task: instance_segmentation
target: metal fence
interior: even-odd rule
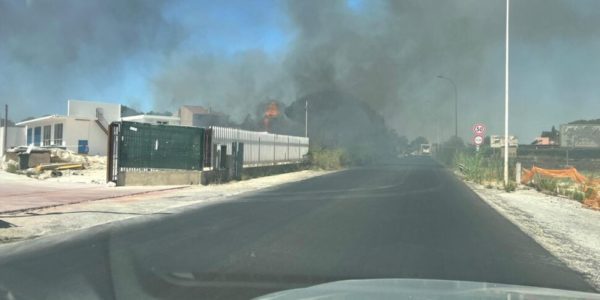
[[[238,129],[212,126],[209,130],[211,133],[210,142],[212,146],[210,150],[213,163],[218,155],[215,150],[220,150],[222,145],[226,146],[227,155],[232,155],[233,143],[239,143],[243,144],[243,166],[246,167],[293,163],[297,163],[303,160],[309,149],[309,139],[305,137],[272,134],[265,132],[257,132]]]
[[[115,122],[110,125],[109,132],[108,170],[107,181],[116,181],[119,172],[126,170],[180,169],[185,170],[202,170],[202,163],[204,146],[205,128],[146,124],[131,122]]]
[[[302,162],[309,149],[309,139],[304,137],[272,134],[265,132],[256,132],[224,127],[215,127],[205,128],[148,124],[124,121],[112,123],[109,128],[109,143],[107,174],[107,181],[119,182],[119,173],[130,171],[153,171],[162,169],[177,170],[204,170],[227,169],[238,170],[236,174],[244,167],[250,167],[297,163]]]

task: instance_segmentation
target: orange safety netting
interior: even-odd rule
[[[533,179],[536,174],[547,177],[558,178],[569,178],[574,181],[583,184],[589,181],[585,176],[580,173],[573,167],[565,169],[559,170],[545,169],[534,166],[530,170],[523,168],[522,177],[521,183],[527,184]]]
[[[565,169],[559,170],[545,169],[533,166],[530,170],[523,168],[522,173],[521,183],[526,184],[531,182],[535,175],[540,175],[545,177],[570,179],[575,182],[583,185],[584,190],[591,188],[595,191],[592,196],[584,200],[585,205],[591,208],[600,210],[600,196],[597,191],[600,187],[600,180],[596,179],[590,179],[578,172],[576,168],[573,167]]]

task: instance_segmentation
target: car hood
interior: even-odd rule
[[[416,279],[368,279],[366,280],[345,280],[303,288],[282,291],[262,296],[255,299],[362,299],[566,299],[600,299],[600,294],[571,291],[556,289],[489,283],[462,281]]]

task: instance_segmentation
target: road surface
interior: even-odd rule
[[[487,205],[449,172],[428,158],[409,158],[394,164],[348,170],[245,195],[230,201],[190,208],[181,213],[142,218],[94,228],[77,233],[41,239],[0,248],[0,292],[35,299],[44,298],[77,299],[100,298],[104,299],[159,298],[182,299],[217,298],[223,299],[250,298],[275,291],[346,279],[381,278],[421,278],[478,281],[589,291],[594,291],[584,280]]]

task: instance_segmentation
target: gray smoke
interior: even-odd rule
[[[159,0],[133,0],[123,1],[87,0],[83,1],[63,0],[46,1],[42,0],[1,0],[0,8],[0,103],[9,103],[13,119],[52,113],[64,113],[66,109],[66,100],[74,98],[88,99],[94,95],[102,95],[117,82],[122,81],[124,72],[132,61],[142,58],[150,59],[163,56],[171,51],[184,36],[180,26],[165,19],[162,12],[167,1]],[[123,103],[126,99],[107,99]]]
[[[200,55],[178,59],[176,63],[170,63],[155,82],[158,105],[195,101],[238,113],[252,110],[251,106],[271,98],[288,103],[307,94],[327,90],[339,90],[353,95],[384,115],[389,126],[408,136],[425,135],[434,140],[451,136],[454,126],[454,96],[450,82],[436,78],[440,74],[452,79],[458,87],[459,115],[459,135],[469,138],[471,124],[482,121],[489,125],[489,133],[501,133],[503,125],[504,51],[505,0],[489,1],[472,0],[456,1],[416,0],[365,1],[360,9],[349,8],[347,1],[287,1],[286,12],[290,20],[288,31],[294,33],[294,38],[283,58],[270,58],[259,52],[240,54],[233,58]],[[511,21],[512,80],[511,87],[513,131],[528,139],[547,127],[582,116],[585,112],[572,102],[582,105],[597,103],[597,90],[590,93],[589,87],[577,91],[572,88],[597,81],[600,62],[594,55],[600,48],[596,30],[600,27],[600,1],[523,0],[513,1]],[[586,64],[575,66],[561,63],[560,60],[575,61],[581,55],[588,59]],[[578,45],[579,53],[568,53],[573,45]]]
[[[21,116],[63,111],[65,99],[102,95],[106,89],[115,87],[132,63],[152,63],[155,67],[147,75],[155,109],[175,111],[180,104],[203,105],[231,114],[234,120],[242,120],[248,112],[255,112],[257,104],[272,101],[290,103],[311,94],[334,89],[350,94],[383,115],[388,126],[410,137],[425,135],[434,141],[452,136],[454,125],[454,96],[450,82],[435,77],[441,75],[452,79],[458,87],[459,117],[459,135],[469,138],[471,123],[486,122],[490,134],[499,134],[503,129],[505,0],[362,0],[356,9],[346,0],[309,0],[273,2],[286,15],[280,26],[288,36],[289,44],[275,54],[256,49],[232,53],[185,49],[186,35],[200,29],[187,27],[180,17],[164,17],[178,2],[154,1],[76,1],[72,0],[40,1],[4,0],[0,5],[0,97],[19,107]],[[511,129],[526,142],[544,129],[576,119],[597,118],[600,74],[600,34],[600,0],[520,0],[512,2],[511,29]],[[194,18],[203,18],[202,11],[194,11]],[[130,105],[131,99],[113,99]]]

